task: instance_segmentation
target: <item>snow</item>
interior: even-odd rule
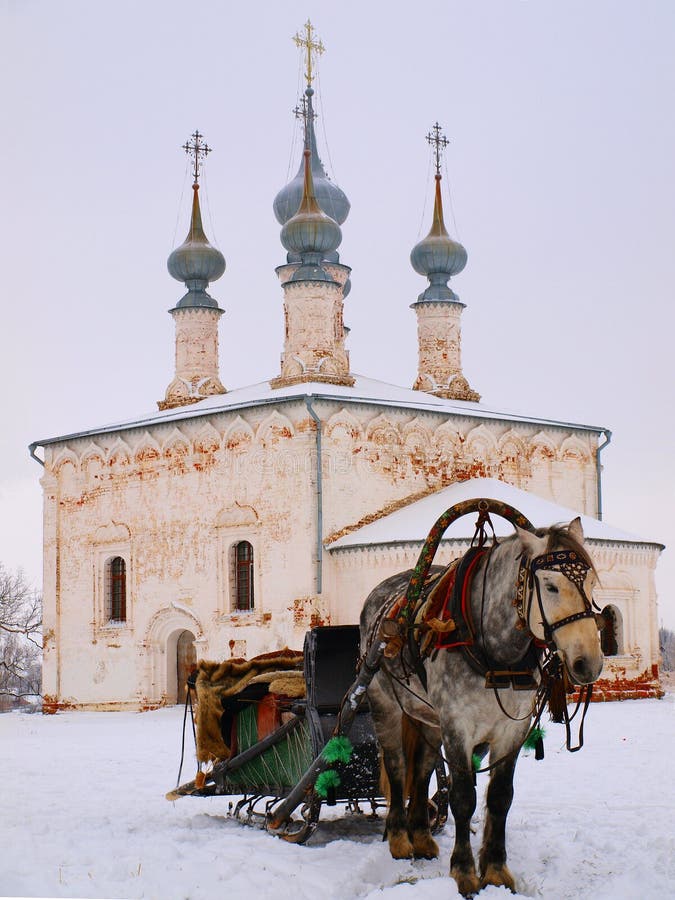
[[[227,818],[228,798],[185,798],[170,804],[163,795],[174,786],[179,759],[182,709],[169,708],[147,713],[62,713],[53,717],[13,713],[0,716],[0,763],[4,786],[0,796],[0,895],[7,897],[146,898],[205,900],[221,896],[233,900],[274,897],[281,891],[293,900],[363,898],[370,900],[433,900],[458,896],[454,882],[447,876],[453,829],[449,823],[439,837],[441,859],[430,861],[393,861],[381,839],[382,822],[330,813],[307,845],[295,846]],[[543,763],[526,754],[517,767],[515,797],[506,832],[509,861],[520,896],[550,900],[592,897],[596,900],[658,900],[675,896],[675,839],[672,822],[675,794],[672,765],[675,748],[675,696],[667,693],[665,699],[591,705],[587,719],[585,747],[575,755],[565,752],[563,726],[548,724]],[[473,842],[478,850],[482,825],[482,802],[487,775],[478,776],[479,800]],[[486,900],[507,900],[508,891],[490,886],[479,895]],[[188,761],[183,781],[193,775]]]
[[[535,527],[547,527],[553,524],[570,522],[579,513],[495,479],[483,478],[458,482],[391,513],[342,537],[327,546],[330,550],[358,546],[405,542],[424,542],[432,525],[447,509],[460,502],[483,497],[502,501],[512,506],[527,517]],[[600,520],[587,516],[581,516],[585,536],[589,539],[616,542],[645,542],[640,538],[615,528]],[[445,539],[471,539],[476,516],[466,515],[451,525],[445,533]],[[513,534],[513,527],[496,515],[492,518],[497,535]]]
[[[144,413],[122,421],[78,432],[35,441],[31,446],[41,446],[66,440],[183,420],[221,412],[225,412],[305,398],[392,407],[436,412],[478,419],[489,419],[570,427],[575,429],[602,432],[605,427],[564,422],[492,409],[484,403],[446,400],[420,391],[415,391],[370,378],[354,374],[355,385],[347,386],[311,382],[272,389],[268,381],[231,390],[224,394],[215,395],[185,407]]]

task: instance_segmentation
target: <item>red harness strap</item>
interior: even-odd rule
[[[439,619],[444,622],[453,618],[457,625],[456,630],[438,634],[433,648],[450,650],[465,646],[473,645],[475,632],[470,607],[470,593],[473,574],[478,563],[488,550],[484,549],[475,553],[463,573],[456,569],[453,578],[449,581],[445,599],[438,615]],[[458,580],[458,574],[461,579],[461,584]]]

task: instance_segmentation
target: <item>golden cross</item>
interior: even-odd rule
[[[308,19],[304,26],[306,35],[304,38],[297,32],[293,39],[297,46],[305,49],[306,55],[306,70],[305,75],[308,87],[311,87],[313,76],[313,53],[320,55],[324,52],[325,48],[320,40],[316,41],[313,37],[314,29],[309,19]]]
[[[194,167],[193,172],[194,180],[194,184],[198,184],[198,180],[200,172],[201,164],[211,149],[206,143],[201,142],[203,135],[197,130],[191,135],[191,140],[186,142],[182,147],[185,151],[187,155],[193,157],[194,161]]]
[[[430,145],[435,145],[434,150],[436,171],[436,175],[440,175],[440,167],[442,152],[449,143],[448,139],[443,135],[441,133],[441,127],[437,121],[428,135],[427,133],[426,139]]]

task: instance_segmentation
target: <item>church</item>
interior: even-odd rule
[[[350,269],[337,252],[351,205],[344,192],[328,178],[318,151],[314,125],[313,65],[322,49],[309,22],[296,40],[307,60],[301,107],[305,142],[297,175],[277,194],[273,206],[286,259],[278,266],[284,327],[280,364],[269,379],[247,387],[225,389],[219,372],[218,323],[223,311],[207,289],[225,273],[225,259],[204,234],[199,198],[200,174],[209,149],[198,130],[184,146],[193,163],[193,202],[187,238],[168,258],[168,271],[186,290],[170,311],[175,324],[175,372],[155,410],[140,418],[35,441],[29,451],[42,466],[44,549],[44,709],[147,709],[180,701],[186,674],[196,660],[251,656],[285,646],[301,649],[305,632],[314,625],[355,623],[367,593],[384,578],[414,565],[430,526],[450,505],[469,498],[490,497],[510,503],[539,527],[580,517],[600,582],[594,598],[602,610],[605,666],[594,696],[603,699],[660,696],[657,608],[654,571],[663,546],[620,531],[601,520],[601,452],[611,436],[605,427],[503,412],[485,405],[461,369],[461,318],[464,304],[448,283],[467,265],[467,250],[449,235],[444,222],[441,159],[446,140],[436,124],[428,135],[436,163],[434,208],[429,233],[412,249],[411,264],[420,277],[420,294],[411,305],[417,320],[418,372],[410,387],[387,384],[351,371],[343,308],[350,289]],[[446,533],[435,561],[446,564],[468,549],[474,522],[463,518]]]

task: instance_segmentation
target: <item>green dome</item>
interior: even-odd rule
[[[170,254],[167,263],[168,272],[177,280],[184,283],[189,290],[178,303],[176,308],[195,307],[219,308],[216,300],[209,296],[205,290],[209,283],[216,280],[222,276],[226,267],[225,259],[222,253],[210,244],[203,231],[198,195],[199,185],[193,184],[194,191],[190,229],[184,243]]]
[[[449,236],[444,224],[440,186],[441,176],[437,173],[433,222],[429,234],[413,248],[410,255],[411,263],[416,272],[430,279],[430,286],[419,296],[419,300],[457,300],[456,296],[447,285],[449,279],[463,270],[467,262],[467,253],[464,247]]]
[[[292,281],[311,280],[332,281],[321,265],[323,259],[334,252],[341,243],[341,230],[337,222],[322,211],[315,197],[310,160],[310,149],[305,149],[304,154],[304,189],[299,209],[283,226],[281,232],[281,243],[290,254],[299,254],[301,265],[291,278]]]

